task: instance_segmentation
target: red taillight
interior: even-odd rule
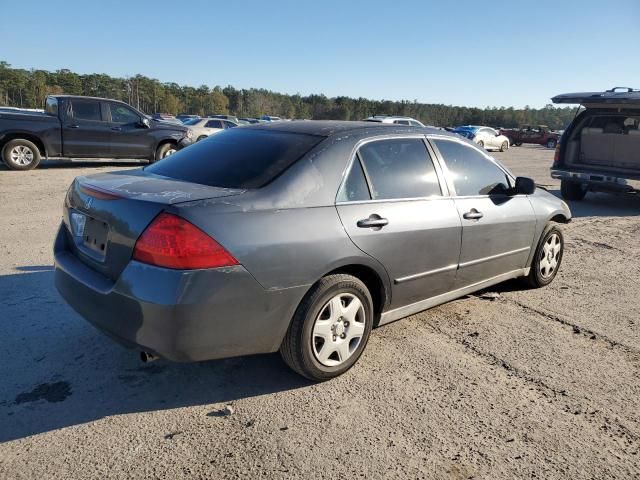
[[[133,254],[135,260],[157,266],[175,269],[197,269],[212,268],[237,265],[237,260],[210,236],[186,220],[176,215],[161,212],[151,223],[137,240]]]

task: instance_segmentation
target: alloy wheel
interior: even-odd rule
[[[29,165],[33,162],[34,158],[34,152],[29,147],[22,145],[17,145],[11,149],[10,154],[11,159],[16,165],[25,166]]]

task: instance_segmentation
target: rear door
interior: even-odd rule
[[[450,183],[449,188],[455,192],[455,203],[462,225],[462,243],[458,271],[455,281],[455,288],[462,288],[525,267],[533,241],[536,223],[536,216],[527,195],[508,195],[508,189],[513,181],[506,172],[478,149],[453,139],[435,138],[431,141],[442,159]]]
[[[461,223],[453,200],[448,197],[448,190],[441,180],[442,176],[438,165],[434,163],[423,136],[377,139],[362,144],[356,154],[337,198],[337,209],[343,224],[352,241],[363,251],[378,260],[386,269],[393,283],[392,308],[396,308],[447,292],[453,284],[460,251]]]
[[[115,158],[150,158],[154,145],[154,139],[149,129],[142,124],[142,117],[135,111],[122,103],[114,102],[104,102],[109,111],[110,139],[110,154]]]
[[[68,157],[91,158],[110,157],[110,148],[111,132],[104,103],[96,99],[80,99],[72,98],[66,102],[66,109],[64,119],[62,123],[63,149],[64,155]]]

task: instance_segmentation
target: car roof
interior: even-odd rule
[[[603,92],[581,92],[560,94],[555,96],[551,99],[553,103],[560,104],[631,104],[640,105],[640,90],[624,87],[617,87]]]
[[[281,122],[254,124],[243,126],[243,128],[259,130],[266,130],[322,136],[327,137],[339,134],[368,134],[377,135],[387,133],[391,134],[400,133],[445,134],[448,132],[432,127],[424,127],[408,126],[386,123],[359,121],[315,120],[294,120],[287,122]]]

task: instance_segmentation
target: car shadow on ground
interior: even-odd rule
[[[276,354],[185,364],[173,363],[161,360],[146,364],[141,363],[138,353],[119,346],[93,328],[62,301],[53,284],[53,269],[46,266],[17,267],[21,273],[0,276],[0,364],[0,443],[61,428],[90,422],[113,415],[195,406],[204,406],[203,415],[215,416],[227,404],[239,399],[310,386],[310,382],[290,371]]]
[[[567,201],[574,218],[587,217],[617,217],[640,216],[640,195],[636,194],[610,194],[589,192],[582,201]],[[559,189],[549,189],[548,191],[558,198],[562,199]]]

